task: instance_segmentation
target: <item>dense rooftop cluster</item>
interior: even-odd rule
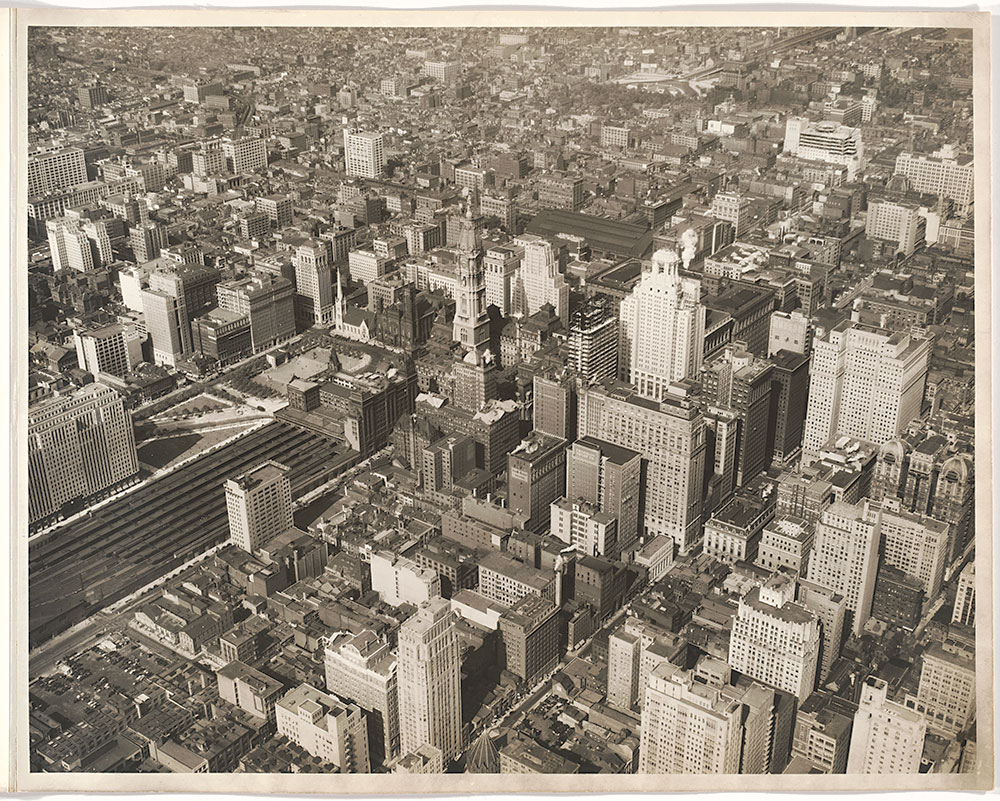
[[[942,29],[808,28],[561,29],[31,28],[29,47],[29,507],[31,767],[41,771],[415,773],[943,773],[976,771],[972,47],[969,32]]]

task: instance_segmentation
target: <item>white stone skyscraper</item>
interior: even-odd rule
[[[543,305],[550,304],[565,327],[569,319],[569,286],[560,271],[556,252],[552,242],[542,237],[531,234],[523,234],[514,240],[515,245],[523,248],[523,255],[515,276],[512,299],[514,313],[523,316],[529,316],[539,311]]]
[[[795,601],[796,585],[790,574],[774,573],[761,587],[753,588],[741,598],[730,638],[728,662],[732,668],[767,684],[795,695],[802,703],[815,688],[821,645],[820,623],[817,614]]]
[[[367,178],[379,178],[383,175],[386,161],[384,151],[383,136],[381,132],[368,132],[355,129],[343,129],[344,141],[345,165],[347,174]]]
[[[743,705],[729,694],[696,680],[693,674],[676,665],[666,662],[654,668],[649,676],[642,710],[640,749],[638,774],[731,774],[740,773]]]
[[[704,346],[705,308],[700,302],[700,280],[682,276],[678,272],[680,258],[670,250],[659,250],[653,256],[651,269],[644,273],[640,282],[620,306],[620,336],[619,369],[621,377],[631,383],[643,397],[661,400],[669,383],[697,376],[701,367]]]
[[[883,680],[871,676],[863,684],[857,712],[854,719],[847,768],[847,774],[915,774],[919,772],[927,724],[922,714],[888,699],[888,684]]]
[[[462,746],[460,655],[455,619],[448,600],[439,597],[422,604],[415,613],[401,625],[398,636],[398,659],[397,666],[401,752],[407,755],[426,743],[440,749],[446,764],[457,756]]]
[[[857,323],[844,321],[814,340],[810,371],[810,385],[802,448],[805,459],[812,459],[832,437],[850,436],[880,445],[897,436],[920,412],[930,353],[930,340]]]
[[[844,596],[852,633],[859,636],[870,616],[879,558],[880,538],[877,509],[868,504],[855,506],[842,502],[836,502],[826,510],[816,528],[816,535],[808,566],[807,580]]]
[[[253,552],[275,536],[294,526],[288,468],[274,461],[266,461],[234,478],[226,481],[225,489],[231,540],[244,551]]]

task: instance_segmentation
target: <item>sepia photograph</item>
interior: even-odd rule
[[[989,23],[986,14],[479,12],[96,12],[16,11],[12,305],[14,413],[12,789],[360,792],[988,789],[994,785]]]

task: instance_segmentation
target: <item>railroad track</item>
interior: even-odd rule
[[[266,459],[274,459],[290,467],[293,496],[298,488],[330,466],[335,445],[328,440],[277,421],[161,477],[82,518],[38,537],[29,544],[29,632],[34,646],[91,615],[221,541],[229,534],[223,481]]]

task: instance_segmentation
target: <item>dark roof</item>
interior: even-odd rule
[[[527,227],[527,232],[543,236],[556,236],[564,233],[583,237],[593,249],[626,257],[643,258],[652,250],[652,232],[644,226],[631,224],[580,213],[556,209],[545,209],[533,218]]]

